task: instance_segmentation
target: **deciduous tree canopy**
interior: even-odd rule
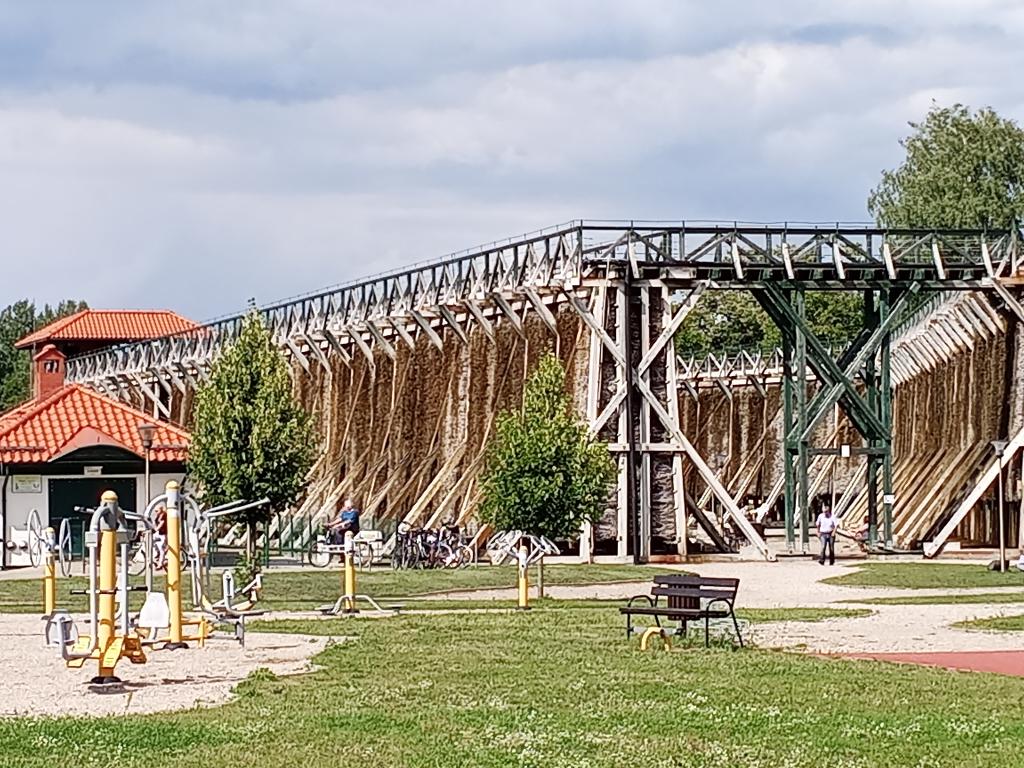
[[[271,506],[243,513],[242,520],[248,525],[250,553],[254,542],[256,525],[267,520],[271,515],[292,505],[300,494],[315,453],[314,437],[309,417],[293,397],[291,380],[286,362],[257,313],[252,313],[245,319],[238,339],[214,362],[209,380],[197,394],[193,437],[189,458],[189,476],[201,486],[205,503],[213,505],[237,499],[253,500],[269,498]]]
[[[25,299],[9,305],[0,312],[0,412],[9,409],[28,399],[30,395],[30,352],[13,348],[16,342],[30,333],[51,323],[56,320],[87,308],[85,301],[68,300],[62,301],[55,308],[47,304],[38,310],[32,301]]]
[[[616,470],[605,445],[589,438],[586,424],[582,421],[565,389],[565,374],[557,357],[549,354],[542,358],[527,382],[521,409],[500,413],[496,423],[496,430],[488,450],[481,486],[483,493],[480,517],[498,530],[518,530],[551,538],[568,538],[577,535],[584,520],[593,520],[603,511]]]
[[[964,105],[957,104],[946,108],[933,107],[922,122],[909,124],[914,131],[900,142],[907,152],[903,163],[895,169],[883,171],[882,180],[868,197],[868,208],[879,224],[892,227],[1003,228],[1021,220],[1024,209],[1024,130],[1013,121],[1001,117],[988,107],[972,114]]]

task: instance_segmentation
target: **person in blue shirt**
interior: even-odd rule
[[[347,531],[351,531],[354,536],[358,534],[360,530],[359,520],[360,516],[360,512],[355,506],[354,502],[351,498],[347,498],[334,521],[327,525],[328,529],[332,536],[332,541],[337,544],[344,544],[344,536]]]

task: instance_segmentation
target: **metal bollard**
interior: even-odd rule
[[[166,595],[169,611],[169,640],[163,647],[168,650],[187,648],[188,646],[183,637],[183,627],[181,581],[182,544],[181,540],[180,485],[172,479],[165,484],[167,533],[166,550]]]
[[[344,536],[344,566],[343,573],[344,583],[343,614],[353,614],[358,612],[356,608],[356,573],[354,553],[354,538],[351,531],[347,531]]]
[[[528,566],[528,557],[526,545],[521,543],[517,554],[518,564],[518,610],[529,610],[529,589]]]
[[[56,570],[55,533],[53,527],[47,527],[46,534],[47,549],[43,581],[44,615],[52,616],[56,606]]]

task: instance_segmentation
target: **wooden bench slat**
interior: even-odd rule
[[[656,584],[691,585],[697,584],[700,585],[726,587],[738,587],[739,583],[739,578],[709,577],[705,577],[685,575],[656,575],[653,580]]]
[[[714,618],[728,617],[731,613],[725,609],[713,609],[709,611],[702,609],[695,609],[664,607],[638,606],[631,607],[620,607],[620,614],[660,615],[658,616],[675,617],[701,618],[707,615]]]
[[[727,591],[710,589],[688,588],[684,590],[674,588],[658,587],[651,588],[651,596],[663,597],[694,598],[692,599],[706,598],[711,599],[715,598],[724,599],[731,601],[735,599],[735,591]]]

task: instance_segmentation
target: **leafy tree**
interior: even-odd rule
[[[481,518],[499,530],[519,530],[552,538],[569,538],[577,535],[583,522],[594,519],[600,514],[616,475],[616,469],[605,445],[590,438],[586,424],[581,420],[565,390],[565,374],[557,357],[548,353],[542,358],[526,383],[521,410],[503,412],[498,416],[495,433],[488,448],[481,484],[482,493]]]
[[[706,293],[681,326],[676,338],[677,351],[681,354],[700,356],[710,353],[757,351],[769,352],[781,345],[781,334],[773,321],[761,308],[752,294],[746,291],[712,291]],[[806,292],[805,312],[809,326],[824,343],[841,348],[851,341],[862,328],[863,301],[860,293],[832,292]]]
[[[250,561],[254,554],[257,526],[294,503],[300,492],[315,453],[314,437],[309,417],[294,399],[288,366],[258,314],[254,312],[245,318],[239,337],[214,363],[208,382],[197,392],[194,427],[188,462],[189,474],[202,488],[204,502],[214,505],[237,499],[253,500],[269,498],[269,506],[242,512],[237,519],[247,525],[247,554]]]
[[[868,208],[880,225],[894,227],[1003,228],[1021,220],[1024,209],[1024,130],[1013,121],[1001,117],[988,107],[972,114],[963,104],[943,108],[933,106],[922,123],[909,123],[914,132],[900,142],[907,152],[903,163],[896,169],[883,171],[881,182],[868,197]]]
[[[28,399],[30,395],[30,351],[15,349],[14,344],[28,334],[58,319],[87,308],[87,304],[83,301],[69,300],[62,301],[55,308],[45,304],[41,311],[37,311],[34,303],[26,299],[13,303],[0,311],[0,411],[9,409]]]

